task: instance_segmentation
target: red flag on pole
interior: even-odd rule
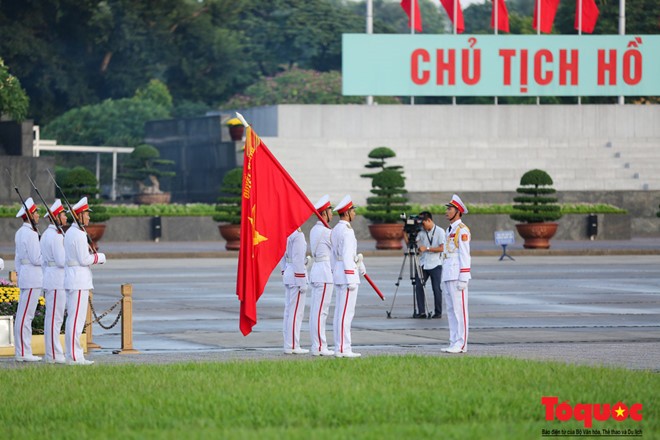
[[[497,16],[497,30],[505,32],[510,32],[508,11],[506,5],[505,0],[493,0],[493,5],[491,19],[491,28],[495,29],[496,14]],[[496,12],[496,7],[497,9],[497,15]],[[497,1],[497,4],[494,2]]]
[[[422,20],[421,13],[419,7],[418,0],[414,0],[414,28],[416,32],[422,32]],[[405,11],[409,18],[409,28],[413,27],[412,19],[411,6],[411,0],[401,0],[400,4],[403,10]]]
[[[287,237],[316,211],[312,204],[288,173],[275,158],[255,132],[248,126],[246,138],[243,167],[242,200],[240,245],[237,280],[237,293],[240,303],[240,330],[245,335],[249,334],[257,321],[257,311],[256,304],[264,289],[270,275],[285,252]]]
[[[580,25],[580,2],[582,2],[582,32],[589,33],[593,33],[599,14],[599,10],[595,1],[596,0],[577,0],[576,8],[575,23],[575,29],[579,31]]]
[[[457,33],[463,33],[465,28],[462,9],[459,0],[440,0],[440,1],[453,24],[454,20],[454,2],[457,6],[456,15],[456,22],[455,24]]]
[[[539,20],[540,22],[540,31],[544,33],[551,33],[555,17],[559,4],[559,0],[536,0],[535,5],[533,21],[533,29],[536,30],[539,28]],[[541,15],[540,20],[539,19],[539,14]],[[540,8],[538,7],[540,2]]]

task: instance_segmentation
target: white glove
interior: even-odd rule
[[[104,264],[106,261],[106,257],[104,253],[97,253],[98,259],[97,264]]]
[[[306,256],[305,259],[305,265],[308,272],[310,271],[313,265],[313,261],[314,262],[311,256]]]
[[[358,268],[359,268],[359,272],[362,276],[366,275],[366,268],[363,262],[360,262]]]
[[[299,290],[299,291],[301,294],[305,294],[307,290],[307,284],[302,285],[298,286]]]
[[[458,291],[462,291],[467,289],[468,285],[468,282],[466,281],[457,281],[457,282],[456,286]]]
[[[355,291],[357,288],[357,284],[349,284],[348,286],[348,290],[351,291]]]

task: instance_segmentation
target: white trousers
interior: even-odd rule
[[[87,314],[89,290],[71,290],[67,289],[66,292],[67,299],[66,304],[67,316],[65,332],[65,342],[66,360],[77,362],[84,360],[84,352],[80,342],[80,337],[83,331]]]
[[[443,294],[444,294],[450,333],[449,343],[450,347],[457,347],[463,350],[467,350],[469,322],[468,305],[468,288],[460,292],[457,288],[457,280],[444,281],[444,285]]]
[[[285,305],[283,321],[284,350],[293,350],[300,347],[300,334],[306,299],[305,293],[301,293],[299,286],[293,285],[285,285]]]
[[[311,343],[311,350],[314,352],[320,352],[328,349],[326,338],[326,324],[328,313],[333,291],[333,283],[313,283],[312,288],[310,312],[309,322]]]
[[[335,296],[336,294],[335,311],[333,325],[333,333],[335,344],[335,353],[352,353],[351,332],[351,327],[353,318],[355,313],[355,309],[359,285],[355,290],[351,291],[348,289],[348,285],[335,285]]]
[[[15,357],[21,357],[32,356],[31,338],[32,336],[32,323],[38,303],[39,297],[42,291],[42,288],[30,288],[28,289],[21,289],[17,309],[14,326],[15,352]]]
[[[45,290],[46,308],[46,313],[44,325],[45,347],[45,359],[48,361],[64,361],[64,354],[60,339],[60,335],[66,307],[66,301],[67,297],[64,289]]]

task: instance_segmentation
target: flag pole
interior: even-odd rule
[[[542,8],[542,4],[541,0],[536,0],[537,2],[537,15],[536,19],[537,27],[537,35],[540,36],[541,32],[541,22]],[[536,102],[537,106],[540,105],[540,98],[538,95],[536,98]]]
[[[272,154],[267,148],[264,148],[264,153],[271,158],[272,162],[276,165],[279,170],[286,179],[303,199],[307,204],[313,211],[319,219],[326,227],[331,228],[327,222],[320,214],[313,204],[304,193],[286,170],[282,166],[276,158]],[[236,112],[236,116],[246,128],[251,128],[241,113]]]
[[[578,0],[578,15],[579,13],[578,22],[578,27],[579,27],[578,31],[578,35],[581,36],[582,35],[583,21],[583,0]],[[577,104],[581,106],[581,96],[577,96]]]
[[[416,24],[415,19],[415,15],[416,9],[415,11],[416,0],[410,0],[411,6],[411,24],[410,29],[411,27],[411,35],[415,35],[415,28]],[[410,96],[410,105],[414,105],[415,104],[414,100],[414,96]]]
[[[625,0],[619,0],[619,21],[618,25],[619,35],[625,35],[626,31],[626,4]],[[621,105],[625,104],[625,100],[624,96],[619,96],[618,103]]]
[[[499,22],[499,18],[498,14],[499,10],[499,0],[490,0],[493,2],[494,6],[494,35],[498,35]],[[494,104],[498,106],[498,96],[494,96]]]

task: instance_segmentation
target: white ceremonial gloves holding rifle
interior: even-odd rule
[[[456,285],[458,291],[463,291],[467,289],[468,285],[468,281],[462,281],[458,280]]]
[[[356,255],[355,260],[355,262],[358,268],[359,274],[363,276],[366,275],[366,268],[363,262],[363,254],[359,253],[361,254]],[[353,291],[357,288],[357,284],[349,284],[348,287],[349,290]]]

